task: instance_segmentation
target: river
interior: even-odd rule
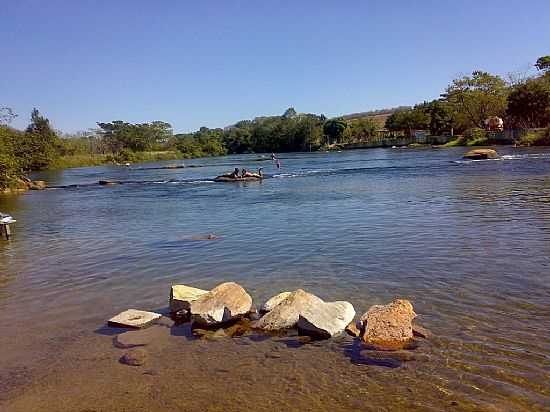
[[[0,400],[6,411],[55,410],[101,411],[106,410],[464,410],[525,411],[550,410],[550,149],[498,147],[500,160],[462,161],[463,149],[377,149],[340,152],[282,154],[279,171],[268,157],[257,154],[186,160],[186,168],[165,168],[177,162],[72,169],[38,174],[52,189],[0,197],[0,210],[16,217],[13,240],[0,242]],[[328,300],[349,300],[360,315],[374,304],[388,303],[398,296],[412,301],[420,323],[434,334],[413,351],[413,360],[398,363],[372,360],[349,335],[305,345],[298,337],[246,336],[213,340],[194,339],[177,326],[152,350],[148,368],[133,368],[117,363],[122,351],[110,342],[116,331],[104,326],[107,318],[127,308],[166,311],[170,284],[181,283],[207,289],[229,279],[244,286],[257,304],[280,291],[302,288]],[[267,176],[262,182],[214,183],[212,178],[235,167],[262,168]],[[96,184],[103,178],[124,183],[107,187]],[[212,232],[218,239],[202,239]]]

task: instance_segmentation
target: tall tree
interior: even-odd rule
[[[494,116],[503,117],[506,111],[508,89],[504,80],[498,76],[481,71],[474,71],[471,76],[466,76],[453,80],[452,84],[448,87],[444,96],[449,103],[453,106],[453,110],[469,124],[465,126],[483,128],[485,119]]]
[[[23,168],[27,170],[41,170],[47,168],[59,155],[60,141],[55,131],[51,126],[49,121],[46,117],[42,116],[38,110],[34,108],[31,114],[31,122],[27,128],[20,143],[17,147],[17,153],[21,158]]]
[[[323,126],[323,130],[325,135],[329,138],[329,144],[334,142],[339,143],[347,126],[346,121],[341,119],[332,119],[325,122]]]
[[[524,83],[517,86],[513,89],[508,98],[508,105],[507,112],[508,118],[511,124],[516,127],[527,128],[548,127],[550,124],[550,80],[546,75],[538,78],[528,80]]]

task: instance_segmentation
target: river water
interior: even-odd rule
[[[268,157],[256,154],[184,161],[187,168],[165,168],[175,162],[73,169],[34,176],[45,179],[53,189],[0,198],[0,210],[16,217],[13,240],[0,242],[0,348],[0,402],[8,410],[443,410],[550,410],[550,148],[499,148],[500,160],[461,161],[464,149],[382,149],[281,155],[282,168],[278,170]],[[279,291],[302,288],[328,300],[349,300],[360,315],[374,304],[386,304],[398,296],[412,301],[420,323],[435,335],[418,346],[409,362],[379,362],[370,358],[351,337],[342,336],[329,341],[302,344],[300,339],[250,336],[209,341],[193,339],[174,328],[152,355],[150,370],[119,365],[120,350],[112,347],[111,338],[116,331],[103,327],[107,318],[128,307],[165,311],[171,283],[183,283],[207,289],[229,279],[243,285],[258,304]],[[237,166],[255,169],[262,166],[267,177],[263,182],[213,183],[212,178]],[[98,186],[99,179],[117,180],[123,185]],[[203,240],[210,232],[219,238]]]

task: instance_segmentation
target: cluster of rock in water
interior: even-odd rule
[[[207,330],[218,330],[225,336],[251,329],[268,333],[276,333],[297,329],[300,334],[319,339],[326,339],[337,335],[345,331],[352,336],[360,338],[367,348],[384,351],[391,351],[409,348],[414,341],[414,335],[426,338],[428,333],[420,327],[413,324],[413,320],[416,316],[411,303],[407,300],[398,299],[386,305],[375,305],[357,319],[353,304],[345,301],[326,302],[316,296],[301,289],[279,293],[268,300],[257,310],[253,304],[252,298],[243,287],[233,282],[226,282],[209,291],[183,285],[172,285],[169,303],[171,314],[177,319],[184,319],[191,322],[198,335]],[[161,318],[161,314],[130,309],[109,320],[109,325],[140,328],[147,326]],[[142,353],[134,349],[120,360],[131,365],[138,365],[144,362]],[[125,339],[131,341],[133,332],[127,332],[117,337],[121,347],[132,347],[125,344]],[[140,339],[149,339],[145,333]]]

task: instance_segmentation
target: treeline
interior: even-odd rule
[[[539,58],[536,64],[539,74],[517,81],[506,81],[499,76],[480,71],[454,80],[446,89],[439,99],[392,111],[387,110],[370,112],[368,116],[327,119],[324,115],[299,113],[292,107],[279,116],[259,117],[252,120],[242,120],[229,127],[211,129],[204,126],[194,133],[174,134],[170,124],[162,121],[134,124],[122,121],[99,122],[96,129],[65,136],[53,129],[48,119],[33,109],[29,126],[23,131],[8,127],[16,114],[8,107],[0,108],[0,189],[6,188],[16,177],[35,170],[100,164],[173,159],[231,154],[269,152],[313,151],[330,147],[335,144],[366,142],[381,136],[379,130],[384,127],[395,133],[410,133],[415,130],[428,130],[432,135],[453,134],[462,136],[457,144],[486,143],[485,119],[496,116],[503,118],[507,128],[547,128],[550,124],[550,56]],[[550,132],[544,130],[537,135],[527,135],[526,144],[550,144]]]
[[[410,109],[397,111],[387,118],[385,125],[390,131],[410,133],[415,130],[428,130],[432,135],[453,134],[462,135],[460,143],[467,144],[472,142],[485,143],[489,140],[485,121],[493,116],[503,119],[506,128],[517,129],[547,128],[550,124],[550,55],[538,59],[535,65],[538,71],[537,75],[514,81],[506,81],[500,76],[481,71],[474,71],[471,76],[466,76],[453,80],[439,99],[419,104]],[[550,144],[550,136],[548,131],[542,131],[537,138],[528,137],[528,144]]]

